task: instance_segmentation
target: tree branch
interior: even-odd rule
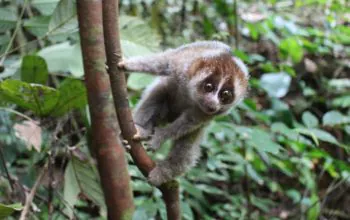
[[[131,140],[136,132],[127,96],[126,81],[124,73],[120,70],[119,70],[117,65],[120,61],[122,57],[119,32],[119,23],[118,19],[119,15],[119,1],[115,0],[103,0],[103,20],[105,44],[107,59],[108,72],[110,77],[111,87],[114,100],[114,103],[118,118],[123,138],[125,138],[131,146],[130,153],[134,161],[137,166],[145,176],[148,176],[149,172],[153,169],[155,165],[154,161],[150,158],[140,142]],[[181,219],[181,215],[179,201],[179,186],[177,181],[171,181],[159,187],[163,195],[163,199],[166,204],[167,210],[167,215],[169,220],[176,219]]]
[[[83,58],[85,77],[85,83],[87,88],[88,100],[91,118],[91,148],[96,157],[100,177],[108,213],[108,219],[131,219],[134,211],[133,197],[130,185],[130,177],[127,170],[127,164],[125,156],[125,152],[118,137],[119,131],[117,120],[113,105],[110,100],[111,95],[109,78],[105,70],[105,62],[106,58],[105,54],[103,34],[102,15],[102,0],[77,0],[77,7],[80,37]]]

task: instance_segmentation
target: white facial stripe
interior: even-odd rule
[[[243,86],[241,84],[239,80],[235,80],[234,86],[235,90],[235,94],[236,98],[235,99],[235,103],[239,102],[240,101],[244,98],[245,90]]]

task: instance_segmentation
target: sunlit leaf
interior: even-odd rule
[[[48,30],[48,26],[50,19],[50,17],[48,16],[38,16],[25,20],[23,25],[29,32],[38,37],[42,37],[45,36]]]
[[[74,32],[78,30],[77,16],[76,11],[76,5],[75,1],[71,0],[60,0],[52,15],[50,20],[48,30],[49,28],[48,33],[53,35],[58,34],[65,34]]]
[[[20,203],[17,203],[9,205],[1,204],[0,202],[0,219],[5,219],[11,215],[12,215],[13,212],[22,210],[23,207],[22,206]]]
[[[332,126],[346,124],[350,123],[350,116],[346,116],[342,114],[338,111],[329,111],[331,112],[327,112],[323,117],[322,122],[323,120],[323,125],[328,126]]]
[[[55,9],[59,1],[60,0],[32,0],[31,3],[31,5],[39,10],[41,14],[46,15],[51,15]]]
[[[260,79],[260,86],[267,92],[270,97],[275,97],[279,98],[284,97],[287,93],[289,89],[291,81],[291,76],[288,74],[284,72],[279,72],[281,73],[267,73],[262,75]]]

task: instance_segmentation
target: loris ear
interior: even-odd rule
[[[234,61],[245,75],[246,78],[249,78],[249,74],[247,66],[245,65],[241,59],[236,57],[232,57],[232,58]]]

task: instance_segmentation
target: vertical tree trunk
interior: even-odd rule
[[[127,165],[123,147],[121,146],[119,138],[119,130],[115,111],[111,99],[110,85],[109,78],[105,70],[105,64],[106,58],[105,53],[103,33],[102,14],[102,0],[77,0],[77,8],[84,67],[85,75],[85,81],[88,93],[88,100],[91,118],[91,145],[96,157],[103,190],[108,213],[108,219],[112,220],[127,219],[131,219],[134,210],[133,199],[130,183],[130,178],[127,171]]]
[[[119,28],[118,18],[119,14],[118,0],[103,0],[103,21],[105,42],[107,58],[108,72],[109,73],[115,108],[117,113],[118,118],[123,137],[128,141],[131,146],[130,153],[135,163],[146,177],[153,168],[155,164],[147,154],[140,142],[133,141],[132,138],[136,131],[133,121],[131,111],[128,104],[126,82],[125,76],[123,72],[119,70],[117,64],[121,59],[122,55],[120,43]],[[179,186],[177,181],[171,181],[159,187],[163,195],[163,199],[166,205],[168,220],[177,220],[181,219],[179,192]]]

